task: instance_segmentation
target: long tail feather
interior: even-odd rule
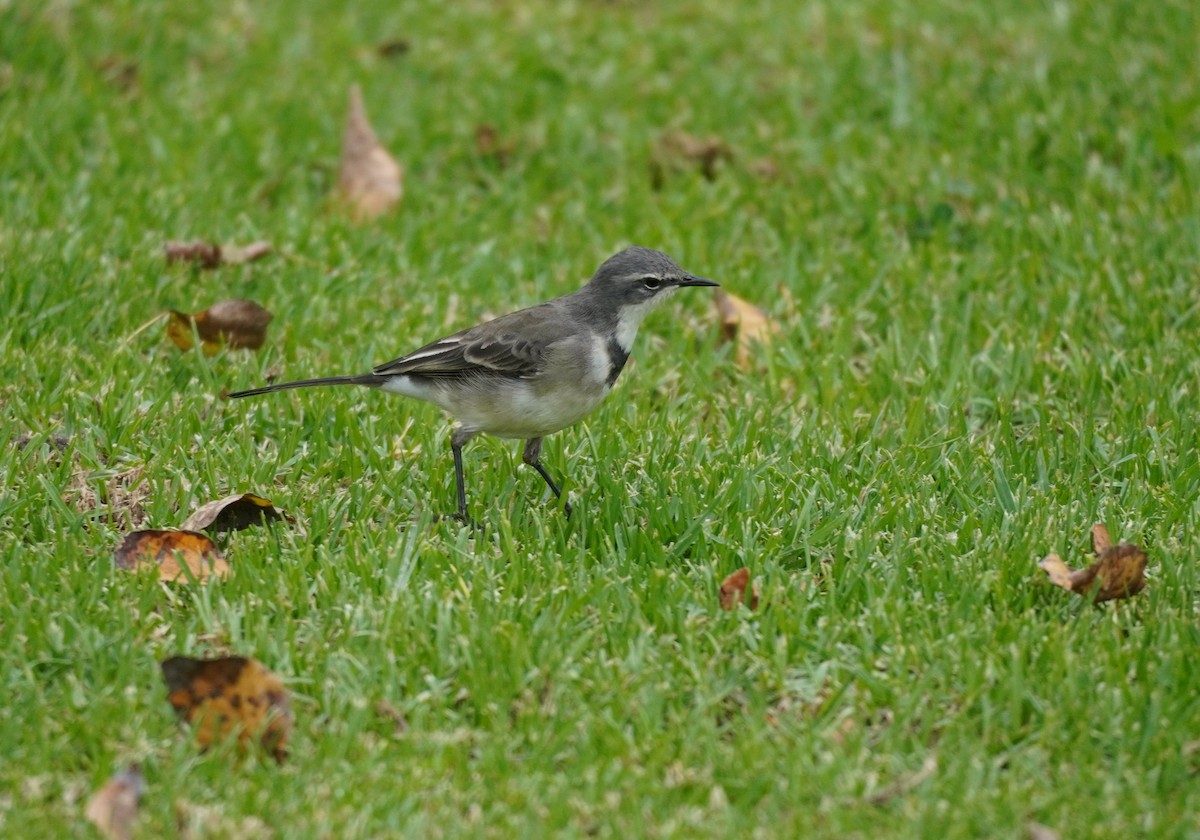
[[[279,383],[228,394],[229,398],[239,398],[286,390],[313,387],[341,385],[361,385],[373,387],[379,387],[386,378],[371,374],[324,377]]]

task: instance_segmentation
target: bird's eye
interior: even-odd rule
[[[658,290],[661,285],[661,280],[656,277],[644,277],[641,282],[647,290],[654,291]]]

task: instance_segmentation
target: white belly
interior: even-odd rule
[[[387,391],[421,399],[436,404],[457,420],[467,431],[477,431],[503,438],[526,439],[546,436],[577,422],[590,413],[603,401],[610,389],[603,381],[597,383],[588,379],[571,383],[550,384],[542,380],[503,380],[439,382],[435,380],[417,380],[401,376],[390,379],[382,388]]]

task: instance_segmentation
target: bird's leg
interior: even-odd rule
[[[524,463],[534,468],[540,475],[557,498],[563,497],[561,491],[542,464],[540,460],[540,454],[543,438],[538,437],[529,439],[524,447],[523,456]],[[564,512],[569,520],[572,510],[569,501],[564,501]]]
[[[451,439],[452,452],[454,461],[457,498],[457,513],[450,517],[458,520],[464,524],[471,525],[472,521],[467,513],[465,482],[462,457],[462,447],[475,435],[475,431],[469,431],[459,427],[452,432]]]

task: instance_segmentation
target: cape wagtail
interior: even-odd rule
[[[680,287],[719,285],[684,271],[667,254],[635,245],[607,259],[580,291],[494,319],[438,340],[361,375],[334,376],[280,383],[229,394],[232,399],[291,389],[330,385],[363,385],[435,403],[459,422],[451,437],[457,492],[457,519],[468,522],[461,448],[478,433],[526,441],[522,460],[537,471],[557,498],[562,492],[539,460],[543,438],[579,421],[595,409],[609,393],[629,357],[642,318]],[[570,503],[563,506],[569,517]]]

